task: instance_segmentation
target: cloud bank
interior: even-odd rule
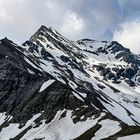
[[[0,31],[1,35],[10,37],[11,39],[18,40],[22,41],[30,36],[34,32],[42,25],[50,26],[54,28],[64,35],[71,39],[77,40],[77,39],[86,37],[91,38],[107,40],[111,38],[112,32],[116,25],[119,21],[119,11],[118,7],[118,3],[111,0],[88,0],[88,2],[84,0],[13,0],[15,1],[7,0],[0,0]]]
[[[120,30],[119,30],[114,33],[113,40],[117,40],[119,42],[124,46],[130,48],[131,51],[135,52],[140,54],[140,20],[135,20],[137,21],[132,21],[123,23],[120,28]]]

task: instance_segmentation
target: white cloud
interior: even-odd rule
[[[107,39],[108,32],[112,32],[118,22],[118,10],[117,1],[115,2],[111,0],[105,0],[107,1],[102,0],[99,3],[99,0],[88,0],[88,2],[84,0],[13,0],[15,1],[9,0],[0,0],[0,38],[6,36],[12,40],[16,42],[23,42],[27,39],[42,25],[50,26],[54,28],[59,32],[70,39],[75,40],[82,38],[89,38],[105,40]],[[111,39],[110,35],[109,36]]]
[[[4,23],[8,22],[11,23],[12,22],[12,18],[7,12],[5,9],[5,1],[3,0],[1,0],[0,5],[0,23]]]
[[[79,34],[79,38],[81,33],[84,29],[84,23],[83,19],[79,17],[74,13],[67,13],[66,18],[63,25],[62,26],[61,31],[64,35],[65,34],[71,38],[72,36],[74,39],[74,36],[78,36]]]
[[[126,22],[122,24],[121,25],[119,30],[115,31],[113,38],[113,40],[115,40],[122,44],[124,46],[128,48],[130,48],[131,51],[137,54],[139,53],[140,55],[140,20],[134,20],[136,21],[132,21]]]

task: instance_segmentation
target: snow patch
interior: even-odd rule
[[[49,80],[45,82],[44,82],[41,87],[39,91],[40,92],[44,91],[45,89],[53,83],[54,83],[55,80]]]
[[[103,126],[95,133],[95,137],[92,138],[92,140],[99,140],[104,138],[108,138],[108,137],[113,135],[122,129],[121,128],[119,125],[119,122],[107,119],[102,121],[98,124],[101,124]]]

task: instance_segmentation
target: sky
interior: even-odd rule
[[[74,40],[78,40],[83,38],[87,38],[99,40],[105,40],[109,41],[113,40],[117,41],[126,47],[131,49],[131,51],[135,53],[140,54],[140,46],[139,48],[140,42],[140,0],[0,0],[0,38],[7,37],[17,43],[22,43],[29,39],[32,34],[42,25],[54,28],[64,36],[65,36],[69,39]]]

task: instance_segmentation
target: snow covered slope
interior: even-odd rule
[[[0,139],[4,140],[13,139],[25,139],[29,140],[34,139],[57,140],[67,140],[72,139],[79,140],[112,139],[133,134],[140,133],[140,57],[122,46],[118,43],[114,41],[110,42],[104,41],[99,41],[88,39],[84,39],[76,41],[71,41],[61,35],[56,31],[54,29],[41,26],[39,30],[27,41],[20,46],[15,44],[6,38],[0,41],[0,46],[1,50],[0,55],[0,60],[1,64],[0,69],[0,109],[1,115],[0,120],[1,124],[0,129],[1,130]],[[14,128],[8,135],[8,131],[14,127]]]

